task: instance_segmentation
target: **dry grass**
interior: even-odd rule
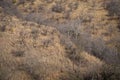
[[[89,58],[86,53],[84,55],[80,55],[81,59],[78,60],[81,61],[86,61],[84,62],[78,62],[82,65],[85,65],[83,66],[73,65],[75,61],[71,60],[70,58],[66,56],[69,53],[65,50],[64,46],[65,45],[69,47],[68,45],[70,45],[69,43],[61,44],[60,33],[55,29],[54,28],[42,25],[39,25],[35,23],[31,22],[23,22],[18,19],[14,17],[11,17],[11,21],[10,22],[7,20],[5,21],[8,21],[8,25],[7,23],[6,26],[4,33],[4,37],[0,37],[0,41],[3,43],[0,43],[0,51],[1,49],[0,58],[0,79],[3,80],[20,80],[18,79],[27,80],[38,80],[42,79],[44,80],[48,79],[48,80],[52,79],[53,80],[60,79],[61,76],[63,76],[63,74],[69,74],[66,72],[73,72],[78,70],[78,68],[81,68],[86,66],[90,64],[92,66],[95,60],[96,59]],[[71,48],[68,50],[71,50],[72,51],[75,46],[71,41]],[[89,63],[88,57],[92,62],[92,63],[90,61]],[[101,66],[101,62],[99,63],[95,63],[96,64],[100,64]],[[85,74],[89,72],[87,70]],[[66,41],[69,42],[69,41],[70,40]],[[77,51],[77,50],[78,49],[74,50]],[[76,68],[73,67],[76,66]],[[86,62],[87,60],[87,64]]]
[[[118,56],[120,56],[119,52],[119,30],[118,28],[119,24],[119,20],[115,18],[120,16],[117,14],[119,13],[117,8],[115,17],[108,14],[115,12],[111,12],[110,2],[106,9],[103,4],[104,0],[45,0],[4,0],[0,2],[0,80],[94,80],[92,79],[99,80],[119,80],[119,69],[119,65],[109,66],[114,63],[118,64],[120,61]],[[108,63],[107,67],[101,68]],[[112,75],[110,74],[115,73]],[[117,3],[115,6],[116,7]]]

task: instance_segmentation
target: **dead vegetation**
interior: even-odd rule
[[[119,35],[120,35],[119,28],[119,0],[109,0],[111,1],[105,0],[106,1],[100,0],[44,0],[1,0],[0,3],[0,80],[120,80],[120,67],[119,62],[120,64],[120,43],[119,45],[120,40]]]

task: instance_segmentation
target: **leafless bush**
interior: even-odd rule
[[[119,80],[120,78],[120,65],[105,65],[104,64],[103,69],[100,74],[102,79],[103,80]]]
[[[3,26],[0,26],[0,31],[3,32],[7,29],[6,28],[3,24]]]
[[[13,56],[18,57],[23,57],[24,55],[24,51],[14,51],[12,52]]]
[[[109,13],[111,16],[118,15],[120,16],[120,4],[119,6],[120,2],[119,0],[111,0],[106,3],[106,8],[109,12]]]
[[[56,5],[52,7],[52,11],[55,12],[59,13],[63,12],[64,9],[63,8],[60,4],[56,4]]]
[[[71,41],[76,45],[78,50],[79,50],[83,49],[81,50],[86,51],[91,54],[102,60],[106,61],[104,62],[113,63],[118,63],[119,61],[118,56],[118,52],[116,50],[112,49],[106,45],[105,41],[102,40],[102,38],[95,38],[97,39],[90,37],[92,36],[88,33],[90,32],[85,32],[83,29],[84,26],[81,25],[82,21],[80,19],[76,19],[78,20],[75,20],[65,24],[61,24],[57,27],[59,31],[67,36],[68,36],[68,39],[69,37]],[[75,53],[75,50],[71,49],[71,48],[70,46],[68,50],[70,51],[70,49],[72,54],[69,55],[73,56],[71,55],[75,55],[79,56]],[[89,28],[88,29],[89,31]]]
[[[76,10],[78,7],[78,3],[77,2],[73,2],[68,5],[71,10]]]
[[[71,38],[75,38],[76,40],[77,36],[79,36],[80,33],[82,33],[82,29],[81,22],[83,22],[79,19],[75,19],[77,20],[73,20],[66,22],[68,23],[58,24],[58,26],[56,26],[59,31],[67,36]]]

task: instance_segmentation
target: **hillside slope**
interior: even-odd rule
[[[0,80],[94,80],[119,80],[120,78],[120,39],[119,34],[120,36],[119,21],[120,21],[119,17],[119,9],[117,3],[119,3],[119,0],[111,1],[105,0],[1,0],[0,3]],[[111,7],[112,3],[116,4],[112,7],[117,7],[115,12]]]

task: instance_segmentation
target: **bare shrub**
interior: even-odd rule
[[[103,69],[100,75],[101,75],[102,80],[119,80],[120,78],[120,65],[105,65],[104,64]]]
[[[0,29],[1,32],[3,32],[7,29],[6,28],[5,26],[1,26]]]
[[[78,7],[78,3],[77,2],[73,2],[68,5],[71,10],[76,10]]]
[[[11,52],[13,54],[13,56],[18,57],[23,57],[24,55],[24,51],[15,51]]]
[[[109,12],[109,13],[111,16],[118,15],[120,16],[120,5],[119,7],[120,1],[118,0],[111,0],[106,3],[106,8]]]
[[[52,7],[52,11],[55,12],[59,13],[63,12],[64,9],[63,8],[60,4],[58,4]]]
[[[89,33],[89,32],[85,32],[83,27],[81,23],[83,22],[79,19],[77,19],[75,20],[65,24],[60,24],[57,28],[59,31],[67,36],[68,36],[68,39],[69,37],[71,41],[76,45],[78,50],[86,51],[91,54],[104,61],[108,63],[118,63],[119,61],[118,56],[118,52],[114,49],[111,48],[106,45],[105,41],[101,38],[92,38],[90,34]],[[77,52],[73,52],[76,50],[71,49],[71,47],[68,48],[69,52],[70,50],[72,51],[68,53],[72,53],[71,56],[74,55],[75,55],[79,56],[75,53]],[[89,27],[88,30],[89,31]]]

